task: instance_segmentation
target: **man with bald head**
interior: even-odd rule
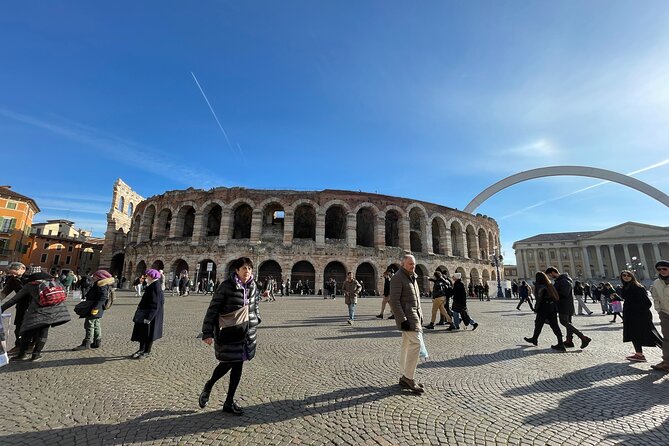
[[[22,289],[23,285],[21,278],[26,270],[25,265],[19,262],[13,262],[9,264],[7,271],[7,277],[5,285],[0,293],[0,301],[10,297],[17,293]],[[19,351],[19,334],[22,321],[29,302],[24,300],[16,305],[16,313],[14,318],[15,330],[15,346],[7,353],[11,355]]]
[[[389,302],[397,327],[402,332],[402,341],[400,355],[400,369],[401,377],[398,383],[402,388],[406,388],[417,394],[423,394],[424,388],[422,384],[416,384],[415,375],[420,353],[420,342],[419,335],[422,331],[423,318],[420,299],[420,292],[415,272],[416,262],[412,255],[404,255],[401,261],[401,267],[393,276],[390,282],[390,293]]]

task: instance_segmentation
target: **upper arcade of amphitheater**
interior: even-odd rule
[[[222,246],[263,242],[263,246],[318,248],[333,246],[344,248],[374,248],[380,250],[397,247],[398,252],[410,251],[418,256],[430,254],[467,259],[487,261],[499,245],[499,229],[494,219],[480,215],[474,215],[443,206],[409,199],[369,193],[337,190],[310,191],[266,190],[218,187],[210,190],[192,189],[169,191],[146,199],[137,205],[133,216],[128,241],[129,245],[138,248],[146,244],[152,245],[159,241],[193,245]]]

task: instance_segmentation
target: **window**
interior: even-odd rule
[[[43,234],[42,233],[42,228],[37,228],[36,230],[36,234],[39,235]]]
[[[59,264],[60,260],[60,255],[56,254],[58,255],[55,255],[54,260],[54,264]]]
[[[16,209],[17,207],[17,203],[15,202],[10,202],[8,201],[6,205],[6,208],[9,209]]]
[[[56,246],[56,250],[58,251],[62,250],[63,246],[64,245],[58,244]]]
[[[568,252],[566,251],[562,251],[561,254],[562,260],[567,260],[568,258]]]
[[[133,204],[134,203],[129,203],[128,206],[128,216],[132,216],[134,207]]]
[[[44,248],[42,249],[48,249],[50,245],[49,243],[44,243]]]
[[[42,263],[46,263],[48,258],[48,254],[45,253],[41,255],[40,262]]]
[[[549,254],[551,260],[555,260],[556,256],[556,255],[555,251],[550,251]]]
[[[73,251],[73,247],[74,246],[70,245],[68,247],[68,252],[72,252]]]
[[[68,265],[70,264],[71,260],[71,256],[67,255],[69,256],[66,256],[66,262],[64,262]]]
[[[9,232],[14,228],[16,220],[15,218],[1,218],[0,216],[0,232]]]

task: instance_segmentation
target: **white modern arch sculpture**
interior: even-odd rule
[[[579,176],[595,178],[606,180],[628,186],[645,194],[669,207],[669,196],[656,188],[630,176],[607,170],[598,168],[579,166],[553,166],[528,170],[510,176],[490,186],[480,193],[465,207],[464,212],[472,213],[486,200],[498,192],[506,188],[521,182],[533,179],[551,176]]]

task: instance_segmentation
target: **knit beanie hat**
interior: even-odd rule
[[[145,272],[146,277],[147,276],[150,277],[155,280],[159,279],[161,277],[161,273],[158,270],[154,269],[150,269]]]
[[[96,281],[112,277],[110,273],[105,270],[99,270],[94,273],[93,272],[92,278]]]
[[[665,260],[660,260],[655,264],[655,268],[662,267],[669,267],[669,261]]]

